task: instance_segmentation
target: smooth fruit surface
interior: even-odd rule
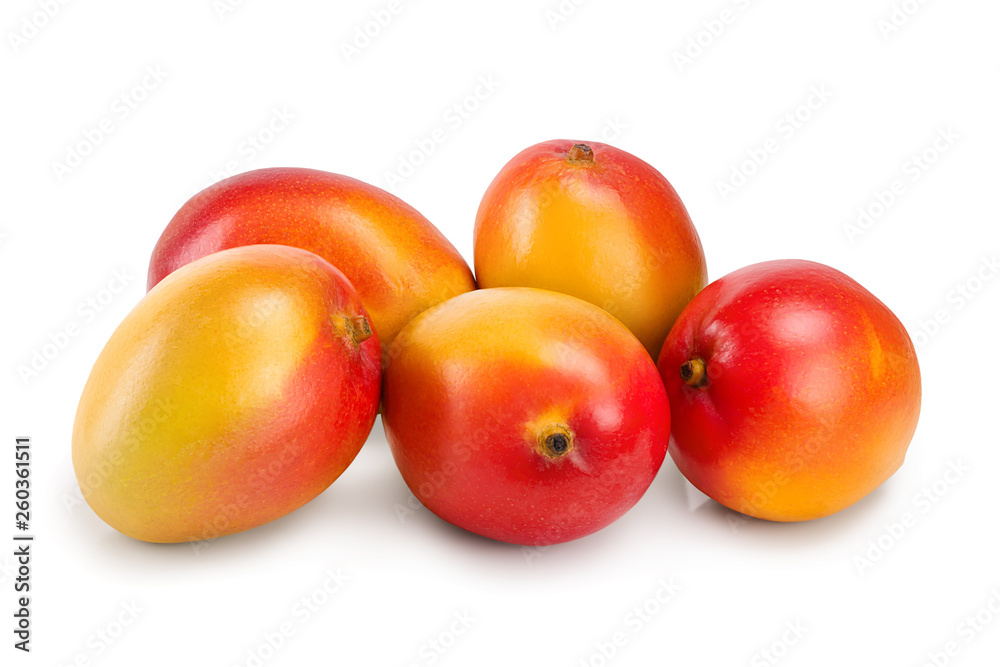
[[[601,143],[578,144],[558,139],[533,146],[513,158],[494,179],[481,202],[475,225],[475,271],[480,287],[521,286],[541,288],[573,295],[603,308],[623,322],[637,336],[655,360],[671,327],[683,308],[707,282],[706,264],[699,237],[684,206],[671,184],[655,168],[629,153]]]
[[[686,308],[666,342],[658,363],[669,396],[674,420],[671,456],[691,484],[727,507],[755,517],[778,521],[796,521],[824,517],[856,503],[884,482],[900,467],[917,425],[921,399],[921,379],[915,350],[903,325],[886,306],[862,286],[836,269],[812,262],[791,260],[760,263],[737,271],[709,285]]]
[[[118,327],[97,360],[84,389],[75,420],[72,445],[74,468],[86,501],[102,519],[125,535],[151,542],[176,542],[207,539],[252,528],[291,512],[326,489],[354,459],[373,425],[379,401],[381,370],[379,341],[367,324],[367,314],[350,282],[324,259],[306,251],[285,246],[259,245],[223,251],[180,268],[150,291]]]
[[[386,350],[398,332],[416,314],[455,295],[475,289],[474,279],[466,262],[441,232],[416,210],[388,192],[349,177],[316,170],[296,168],[274,168],[246,172],[221,181],[191,198],[174,216],[154,248],[149,269],[148,284],[150,288],[179,267],[208,254],[227,248],[255,244],[280,244],[302,248],[318,254],[344,273],[359,293]]]
[[[463,294],[418,316],[400,335],[402,353],[386,368],[383,397],[383,423],[395,460],[406,483],[423,504],[449,523],[490,538],[520,544],[552,544],[582,537],[611,523],[634,505],[650,485],[665,456],[670,427],[668,400],[654,365],[636,338],[619,322],[596,306],[566,295],[529,288],[497,288]]]

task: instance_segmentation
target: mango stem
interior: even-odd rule
[[[694,358],[682,365],[680,371],[680,377],[687,385],[693,388],[699,388],[703,386],[707,383],[707,375],[705,362],[700,358]]]
[[[594,163],[594,153],[591,147],[586,144],[581,143],[573,145],[568,154],[568,161],[572,163]]]
[[[538,437],[538,445],[542,454],[548,458],[552,459],[556,459],[564,457],[573,449],[574,443],[574,437],[572,431],[566,426],[562,424],[553,424],[542,430]]]
[[[354,341],[359,344],[369,339],[373,333],[372,329],[367,319],[363,316],[357,316],[349,320],[349,328]]]

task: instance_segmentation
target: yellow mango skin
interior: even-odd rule
[[[297,248],[259,244],[223,251],[184,266],[152,289],[119,326],[97,360],[81,397],[73,430],[73,463],[85,500],[104,521],[126,535],[149,542],[178,542],[208,539],[258,526],[291,512],[326,489],[355,457],[374,423],[380,393],[380,347],[376,334],[364,340],[360,319],[368,317],[354,289],[343,275],[319,256]]]
[[[707,268],[700,239],[681,200],[668,181],[655,168],[625,151],[600,143],[586,143],[593,153],[584,160],[571,157],[574,141],[555,140],[532,146],[513,158],[494,179],[483,198],[476,218],[474,248],[476,279],[480,288],[517,286],[541,288],[575,296],[607,310],[627,326],[656,360],[670,329],[686,305],[707,283]]]

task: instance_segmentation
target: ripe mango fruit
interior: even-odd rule
[[[127,536],[151,542],[197,541],[246,530],[286,515],[324,491],[352,462],[370,432],[378,408],[381,377],[380,344],[358,295],[344,275],[316,254],[287,246],[257,245],[225,250],[185,265],[157,284],[122,322],[102,351],[85,386],[76,415],[72,440],[73,465],[86,501],[104,521]]]
[[[413,317],[432,306],[476,287],[472,272],[460,254],[432,223],[405,202],[381,189],[346,176],[304,168],[272,168],[246,172],[216,183],[191,198],[172,218],[153,250],[147,279],[149,289],[179,267],[208,254],[228,248],[254,244],[282,244],[313,251],[342,271],[360,294],[384,349],[388,350],[398,331]]]
[[[474,248],[476,277],[481,288],[513,286],[541,288],[572,295],[603,308],[626,325],[655,360],[671,327],[685,306],[707,283],[706,263],[700,240],[684,205],[668,180],[646,161],[607,144],[557,140],[538,144],[518,154],[500,171],[485,193],[476,217]]]
[[[562,294],[530,288],[495,288],[464,294],[419,315],[401,332],[402,352],[385,370],[383,424],[395,461],[406,483],[422,504],[446,521],[486,537],[522,545],[550,545],[583,537],[612,523],[635,505],[647,490],[665,458],[670,432],[670,413],[667,395],[655,366],[637,339],[617,320],[593,304]]]

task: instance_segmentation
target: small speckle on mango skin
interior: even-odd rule
[[[380,344],[376,334],[359,343],[344,323],[368,316],[348,279],[322,258],[298,248],[258,244],[224,251],[186,265],[159,283],[120,324],[95,363],[80,400],[73,431],[73,463],[83,495],[100,518],[125,535],[148,542],[179,542],[204,540],[246,530],[288,514],[326,489],[353,460],[373,425],[379,399],[381,375]]]

